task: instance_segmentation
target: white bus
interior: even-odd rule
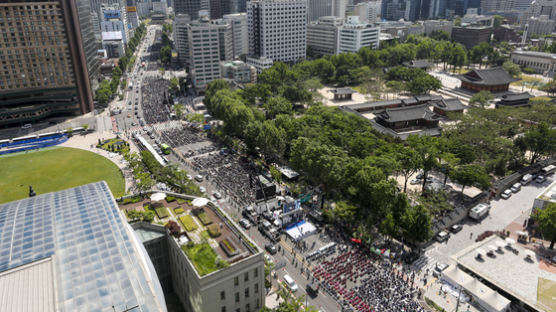
[[[550,165],[541,169],[541,174],[545,176],[549,175],[555,172],[556,170],[556,166],[554,165]]]

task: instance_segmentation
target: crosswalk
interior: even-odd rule
[[[429,271],[434,269],[435,263],[436,261],[432,258],[430,257],[430,253],[434,251],[432,248],[431,250],[427,250],[423,255],[412,264],[413,269],[416,271],[425,271],[428,269]]]

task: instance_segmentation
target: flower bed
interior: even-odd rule
[[[208,225],[212,223],[212,219],[211,221],[209,217],[203,210],[202,212],[200,212],[196,215],[204,226]]]
[[[190,232],[196,230],[198,227],[194,220],[193,219],[190,215],[184,215],[186,216],[181,216],[179,219],[186,231]]]
[[[184,213],[184,209],[180,207],[178,207],[174,209],[174,212],[178,215]]]
[[[231,257],[239,253],[239,252],[232,243],[232,242],[227,239],[223,239],[219,244],[221,248],[225,251],[228,256]]]
[[[213,238],[220,236],[221,234],[219,226],[216,224],[212,224],[208,226],[207,227],[207,228],[209,235]]]
[[[155,209],[157,215],[160,219],[168,217],[168,212],[166,208],[164,207],[160,207]]]

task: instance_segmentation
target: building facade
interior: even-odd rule
[[[188,14],[193,21],[199,18],[199,10],[209,10],[209,0],[174,0],[174,10],[175,14]]]
[[[493,28],[486,26],[472,26],[468,27],[454,26],[452,30],[452,34],[451,37],[453,41],[462,44],[465,48],[470,49],[475,46],[483,42],[489,42],[490,38]]]
[[[362,2],[355,5],[354,8],[353,15],[358,16],[361,23],[375,23],[379,21],[381,6],[381,1],[368,1],[366,2]]]
[[[500,67],[485,69],[474,69],[462,75],[457,76],[462,81],[461,88],[476,92],[484,91],[497,92],[504,92],[509,90],[509,83],[520,80],[511,77],[507,72]]]
[[[379,38],[380,28],[370,25],[372,24],[360,23],[357,16],[348,16],[346,23],[339,27],[338,32],[337,53],[350,52],[356,52],[363,47],[368,47],[372,49],[377,49],[379,45]]]
[[[181,64],[188,65],[189,63],[189,51],[188,28],[189,24],[191,20],[188,14],[177,14],[174,19],[173,23],[173,27],[174,45],[176,50],[178,54],[178,59]]]
[[[306,54],[307,0],[255,0],[248,3],[247,11],[249,40],[249,57],[256,58],[264,57],[273,61],[278,61],[290,63],[295,63],[305,58]]]
[[[452,32],[453,26],[453,22],[451,21],[437,20],[427,20],[423,22],[424,28],[424,33],[425,35],[429,35],[435,31],[442,31],[446,32],[450,37]]]
[[[235,59],[239,58],[242,55],[247,55],[249,51],[249,41],[247,21],[247,13],[235,13],[233,14],[228,14],[223,16],[223,20],[227,22],[231,25],[232,29],[233,43],[233,55]]]
[[[101,32],[122,32],[122,39],[124,43],[127,43],[126,33],[128,33],[127,29],[127,25],[124,23],[123,16],[120,10],[115,8],[109,7],[103,7],[102,11]]]
[[[514,63],[520,65],[521,67],[525,67],[534,69],[537,73],[542,74],[553,75],[556,71],[556,54],[541,52],[516,50],[511,53],[510,60]]]
[[[337,54],[338,31],[339,27],[343,25],[343,19],[335,16],[326,16],[318,18],[320,19],[315,22],[310,22],[307,26],[307,47],[316,53],[327,55]]]
[[[222,78],[230,79],[238,83],[252,83],[256,82],[256,69],[252,66],[245,63],[241,61],[225,61],[220,64],[221,68]]]
[[[527,36],[530,37],[533,35],[547,35],[552,34],[555,24],[555,20],[551,19],[546,15],[543,15],[538,17],[531,17],[526,21],[526,25],[528,25],[527,30]]]
[[[98,47],[94,45],[94,34],[89,26],[80,27],[80,18],[90,21],[90,13],[79,16],[77,1],[51,1],[0,2],[0,30],[4,35],[0,40],[0,61],[2,62],[0,74],[0,125],[21,124],[38,120],[53,115],[71,115],[82,114],[93,110],[93,95],[91,79],[96,79],[100,64],[95,63]],[[21,25],[17,25],[11,21],[14,15],[19,17]],[[92,38],[83,38],[84,34]],[[93,42],[83,42],[91,39]]]

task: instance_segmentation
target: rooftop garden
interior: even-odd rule
[[[194,220],[193,219],[190,215],[185,215],[180,217],[179,218],[180,222],[182,223],[186,231],[189,232],[195,231],[198,227]]]
[[[203,276],[215,271],[228,267],[229,263],[219,258],[218,256],[212,248],[208,243],[204,243],[198,244],[190,243],[181,247],[195,267],[200,276]]]

